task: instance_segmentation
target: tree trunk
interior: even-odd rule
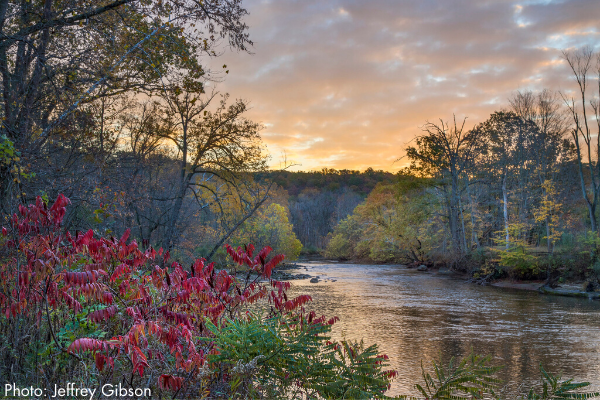
[[[545,221],[546,219],[546,223],[547,241],[547,245],[548,251],[549,253],[553,253],[553,248],[550,236],[551,236],[550,225],[550,220],[549,216],[546,216]]]
[[[505,173],[503,179],[502,183],[503,201],[503,210],[505,229],[505,233],[506,249],[508,249],[510,241],[509,230],[508,206],[508,196],[506,184],[507,178],[507,173]]]
[[[596,199],[593,199],[595,200],[591,203],[588,202],[588,207],[590,215],[591,225],[591,229],[593,232],[597,232],[597,223],[595,214],[596,204]]]
[[[443,193],[447,209],[447,214],[449,225],[450,232],[452,240],[452,247],[455,252],[460,254],[461,250],[461,241],[458,224],[459,226],[458,206],[455,204],[454,191],[453,189],[454,183],[453,181],[449,193],[447,188],[444,187]]]
[[[458,199],[459,201],[459,207],[461,223],[462,232],[463,252],[467,254],[467,249],[468,249],[466,241],[466,232],[464,218],[462,206],[462,202],[460,197],[460,195]]]
[[[478,241],[478,237],[476,228],[475,217],[475,209],[473,199],[471,195],[469,182],[467,182],[467,194],[469,197],[469,199],[471,211],[470,220],[471,218],[471,240],[473,245],[474,243],[476,247],[479,248],[480,246]]]

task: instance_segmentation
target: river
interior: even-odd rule
[[[330,317],[338,316],[341,320],[333,326],[333,335],[335,339],[364,340],[366,344],[378,343],[381,351],[390,357],[391,367],[400,373],[388,394],[417,394],[413,385],[421,382],[421,359],[427,367],[432,360],[441,357],[446,362],[453,356],[460,357],[469,354],[471,347],[476,353],[493,356],[493,365],[503,365],[504,369],[497,375],[504,381],[503,397],[511,398],[532,384],[540,381],[539,365],[540,361],[548,371],[580,381],[590,381],[594,390],[600,390],[600,302],[582,299],[541,295],[535,292],[478,286],[445,276],[411,270],[401,266],[328,263],[315,261],[299,263],[304,267],[297,271],[320,277],[326,281],[311,283],[307,280],[293,281],[291,293],[312,295],[313,303],[308,308]]]

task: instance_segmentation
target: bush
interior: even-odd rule
[[[248,243],[253,243],[259,247],[270,246],[278,253],[284,254],[289,261],[293,261],[297,259],[302,249],[302,245],[293,231],[293,227],[288,218],[288,212],[285,207],[275,203],[271,203],[266,209],[261,209],[251,218],[243,224],[238,231],[233,236],[231,241],[237,245],[242,245]]]
[[[210,356],[210,361],[227,366],[228,373],[236,377],[232,382],[227,395],[235,393],[245,398],[297,398],[299,393],[304,393],[309,398],[368,398],[383,397],[395,372],[382,370],[388,357],[377,355],[377,345],[365,348],[364,344],[347,342],[333,343],[329,341],[330,326],[336,319],[327,322],[314,319],[314,313],[307,317],[300,316],[291,319],[280,316],[265,319],[251,315],[246,319],[230,320],[221,329],[207,321],[207,328],[215,335],[215,342],[220,354]]]
[[[324,253],[325,257],[329,258],[345,260],[351,259],[353,255],[352,246],[349,240],[345,238],[342,234],[336,234],[331,237]]]
[[[0,242],[0,333],[3,343],[0,353],[0,377],[6,382],[44,387],[64,386],[69,381],[77,386],[93,388],[106,384],[121,384],[133,388],[151,388],[152,397],[208,398],[254,396],[260,397],[268,393],[286,393],[293,387],[298,394],[314,393],[326,397],[335,392],[317,375],[282,383],[271,379],[262,365],[277,362],[280,370],[289,369],[285,354],[294,354],[305,373],[322,370],[323,355],[337,351],[346,344],[327,343],[324,334],[335,319],[328,321],[305,312],[304,305],[312,299],[308,296],[286,297],[290,284],[273,280],[270,273],[285,257],[277,255],[269,259],[270,247],[265,247],[255,257],[253,245],[235,250],[226,245],[227,253],[234,263],[257,273],[242,280],[198,259],[188,269],[170,258],[169,252],[140,249],[135,240],[129,242],[129,230],[120,239],[96,237],[93,231],[71,233],[60,228],[69,200],[61,194],[50,208],[40,198],[28,207],[20,206],[18,215],[12,215],[10,227],[3,227]],[[362,352],[361,365],[372,365],[368,371],[356,366],[348,375],[340,375],[337,368],[335,386],[365,391],[371,397],[381,396],[394,372],[382,371],[382,359],[370,348]],[[247,326],[242,332],[255,331],[265,335],[273,334],[280,340],[263,349],[265,358],[247,359],[253,347],[244,345],[245,354],[233,352],[228,344],[237,328]],[[254,319],[246,317],[248,309],[258,302],[266,302],[270,311],[264,318]],[[248,371],[248,364],[262,368],[242,386],[238,371]],[[315,348],[303,351],[297,346],[313,340]],[[374,377],[380,379],[357,389],[355,384]],[[312,380],[316,384],[304,387],[303,382]]]
[[[540,277],[543,271],[536,256],[528,253],[523,248],[519,248],[515,249],[511,249],[503,251],[500,251],[500,265],[504,267],[508,267],[508,272],[511,277],[515,279],[536,279]]]

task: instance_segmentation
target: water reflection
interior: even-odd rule
[[[505,365],[500,377],[507,383],[506,394],[511,396],[518,392],[520,383],[526,386],[539,381],[539,367],[540,362],[551,372],[594,383],[593,390],[600,390],[600,302],[587,300],[540,295],[536,293],[471,285],[446,277],[422,273],[396,266],[381,266],[346,264],[328,264],[311,262],[301,264],[308,268],[310,274],[336,280],[312,284],[307,280],[293,282],[292,293],[307,293],[314,298],[312,309],[328,316],[338,315],[341,321],[334,325],[333,336],[338,339],[365,340],[366,344],[378,343],[383,353],[389,354],[393,369],[398,370],[400,378],[393,384],[390,394],[416,394],[413,388],[414,383],[420,382],[420,362],[440,358],[446,362],[453,356],[465,356],[473,348],[476,353],[492,355],[495,365]]]

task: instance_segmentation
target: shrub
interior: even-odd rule
[[[239,244],[252,243],[260,247],[269,245],[278,253],[284,254],[289,261],[293,261],[297,259],[302,249],[302,245],[293,231],[293,227],[288,218],[288,212],[285,206],[273,203],[265,209],[260,210],[240,227],[237,233],[233,235],[232,242]]]
[[[388,357],[378,355],[376,345],[366,348],[362,342],[346,342],[336,343],[329,341],[330,325],[334,323],[335,319],[327,321],[316,319],[313,312],[307,316],[299,316],[292,318],[277,316],[265,319],[251,315],[246,319],[230,320],[221,329],[207,321],[207,327],[214,335],[215,339],[205,339],[215,341],[219,354],[209,356],[210,361],[223,365],[228,373],[235,377],[227,394],[236,393],[246,398],[296,398],[303,393],[309,398],[378,398],[383,397],[395,372],[382,370]]]
[[[416,383],[415,387],[426,399],[435,400],[502,399],[496,391],[501,380],[494,376],[501,368],[488,365],[492,357],[486,356],[480,356],[472,353],[463,359],[455,362],[455,358],[451,359],[448,366],[444,367],[440,361],[432,361],[433,371],[429,372],[421,365],[423,385]],[[591,384],[587,382],[576,383],[571,379],[564,380],[560,377],[547,372],[540,363],[541,384],[532,388],[524,394],[517,397],[518,400],[554,400],[563,399],[582,400],[599,397],[600,393],[596,392],[584,392],[580,390],[587,387]],[[401,396],[405,400],[412,398],[406,396]]]
[[[455,363],[455,358],[451,359],[447,368],[443,367],[439,361],[432,361],[433,371],[433,375],[427,372],[422,363],[421,368],[424,385],[416,384],[415,387],[426,399],[437,400],[458,400],[481,399],[486,395],[491,398],[497,397],[494,390],[501,381],[493,376],[501,367],[489,367],[490,356],[484,357],[473,354],[472,352],[469,356]]]
[[[347,239],[341,234],[334,234],[329,241],[324,254],[328,258],[346,260],[352,258],[352,246],[348,239]]]
[[[542,272],[543,272],[536,256],[528,253],[520,247],[519,249],[511,249],[503,251],[500,251],[500,265],[509,268],[508,272],[511,277],[517,279],[534,279],[539,278]]]
[[[286,292],[291,284],[273,280],[270,273],[285,257],[277,255],[269,259],[270,247],[264,247],[255,257],[253,245],[235,250],[226,245],[226,251],[235,264],[258,273],[241,280],[198,259],[188,269],[170,258],[169,252],[140,249],[135,240],[129,241],[129,229],[120,239],[96,237],[93,231],[71,233],[60,228],[69,200],[61,194],[50,208],[38,197],[35,204],[20,207],[10,220],[10,227],[3,227],[0,242],[0,334],[4,344],[0,350],[0,375],[4,381],[51,387],[71,382],[91,388],[110,383],[139,388],[151,388],[153,397],[215,398],[223,395],[235,397],[242,393],[262,395],[282,390],[281,385],[269,384],[267,375],[240,387],[234,366],[248,366],[247,359],[228,352],[227,337],[237,324],[251,324],[264,332],[272,330],[285,339],[283,353],[292,351],[293,338],[308,338],[307,328],[317,335],[320,354],[340,344],[324,344],[319,332],[327,332],[327,321],[305,312],[304,305],[312,299],[305,295],[288,299]],[[380,373],[381,381],[365,388],[374,396],[379,396],[393,374],[380,371],[381,364],[372,364],[376,367],[368,373]],[[264,302],[270,310],[265,318],[256,320],[247,317],[248,308],[259,301]],[[278,359],[283,369],[287,360],[265,349],[265,358],[254,359],[257,366]],[[296,355],[317,370],[322,359],[312,357],[310,351]],[[340,378],[342,386],[365,377],[366,371],[357,368],[353,376]],[[309,391],[298,381],[290,381],[299,394]],[[311,388],[316,394],[325,395],[327,387]],[[366,359],[380,361],[370,348]]]

